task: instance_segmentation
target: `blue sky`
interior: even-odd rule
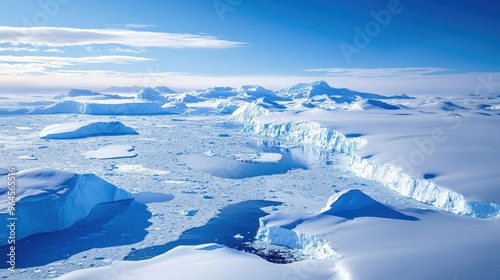
[[[328,81],[332,86],[387,93],[431,94],[436,92],[457,93],[473,92],[483,80],[489,81],[489,90],[493,81],[500,81],[500,19],[500,6],[492,1],[457,0],[453,1],[419,1],[415,0],[351,1],[329,0],[322,1],[274,0],[197,0],[144,1],[50,0],[28,1],[4,0],[0,2],[0,86],[5,89],[26,88],[57,88],[84,87],[98,89],[113,85],[131,86],[135,84],[143,86],[164,85],[188,89],[219,85],[261,84],[273,89],[320,79]]]

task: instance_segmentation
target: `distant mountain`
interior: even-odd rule
[[[238,97],[247,99],[254,100],[262,98],[267,102],[280,101],[289,99],[289,98],[281,96],[279,96],[274,92],[257,85],[246,85],[244,86],[239,87],[241,88],[236,89],[237,95]]]
[[[173,93],[177,93],[177,92],[165,86],[158,86],[153,89],[156,90],[158,92],[165,94]]]
[[[148,87],[146,87],[139,91],[136,96],[136,99],[140,99],[144,100],[153,101],[159,103],[164,103],[167,101],[166,97],[161,94],[163,93],[161,93],[155,89]]]
[[[311,83],[300,83],[290,87],[279,90],[277,94],[295,99],[300,98],[310,98],[326,97],[338,103],[350,103],[364,99],[415,99],[405,94],[394,96],[384,96],[378,94],[354,91],[346,88],[334,88],[324,81],[318,81]]]
[[[135,85],[130,87],[125,87],[113,86],[105,89],[100,92],[105,92],[124,93],[135,93],[143,89],[145,87],[141,87],[139,86]]]
[[[234,88],[230,87],[211,87],[206,89],[193,91],[194,92],[189,92],[189,94],[195,96],[208,99],[216,99],[232,97],[237,95],[236,91]]]
[[[117,95],[107,94],[103,94],[89,90],[83,89],[71,89],[69,92],[59,95],[55,96],[53,99],[75,98],[80,97],[87,97],[93,99],[121,99],[125,98]]]

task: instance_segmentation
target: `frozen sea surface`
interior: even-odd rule
[[[106,204],[94,209],[91,215],[64,231],[31,236],[19,242],[18,251],[20,255],[32,257],[19,257],[19,269],[15,272],[19,279],[42,279],[53,278],[70,271],[91,267],[108,266],[110,262],[136,256],[143,252],[149,257],[160,254],[170,247],[165,244],[193,244],[197,242],[224,240],[231,247],[236,242],[241,245],[251,237],[246,229],[223,234],[213,230],[210,236],[195,242],[196,231],[190,235],[190,230],[211,226],[210,220],[220,215],[219,209],[253,200],[269,200],[273,203],[262,210],[268,213],[276,211],[300,211],[313,212],[324,207],[325,199],[337,191],[354,187],[363,189],[372,196],[392,205],[418,207],[427,209],[433,208],[404,197],[380,185],[357,177],[345,170],[344,166],[348,158],[341,154],[332,154],[311,146],[302,146],[296,143],[267,140],[241,132],[241,125],[234,124],[228,116],[183,116],[181,123],[178,116],[108,116],[97,118],[103,121],[118,121],[135,129],[138,135],[100,136],[87,138],[56,140],[39,138],[38,134],[47,124],[85,121],[89,119],[96,120],[95,116],[75,115],[25,115],[21,116],[2,116],[0,127],[0,154],[6,167],[15,164],[19,170],[41,167],[81,173],[92,173],[123,189],[133,193],[139,199],[131,204],[122,203]],[[197,170],[184,162],[185,157],[201,157],[209,159],[219,158],[244,165],[281,167],[271,172],[258,173],[239,179],[235,179],[213,176],[206,170]],[[85,152],[97,150],[108,145],[134,146],[137,157],[110,159],[99,161],[85,158]],[[265,152],[281,153],[283,158],[277,163],[252,163],[236,160],[239,154],[253,155]],[[35,161],[19,161],[19,157],[28,152],[39,159]],[[258,225],[258,217],[249,217],[248,223]],[[167,199],[153,199],[151,193],[156,194]],[[6,270],[2,270],[1,276],[11,275]],[[244,237],[242,241],[233,237],[238,234]],[[31,129],[15,129],[21,126]],[[230,137],[218,137],[227,133]]]

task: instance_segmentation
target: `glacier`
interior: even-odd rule
[[[374,162],[355,154],[359,150],[369,142],[362,137],[348,137],[340,132],[326,128],[316,121],[287,121],[286,116],[282,117],[278,114],[274,114],[271,110],[264,108],[257,103],[247,103],[233,113],[232,118],[244,122],[244,131],[266,137],[311,144],[326,150],[349,154],[352,158],[349,167],[353,173],[363,178],[376,181],[401,194],[421,202],[433,205],[444,211],[462,215],[467,215],[482,218],[493,218],[500,215],[500,205],[488,202],[465,201],[464,196],[424,179],[414,178],[402,172],[401,168],[385,163]]]
[[[15,208],[16,228],[16,236],[17,240],[39,233],[56,231],[68,228],[78,220],[87,216],[97,204],[116,201],[134,199],[129,192],[118,188],[93,174],[80,174],[43,168],[35,168],[14,173],[16,181],[16,203]],[[7,200],[0,200],[0,218],[6,225],[8,217],[12,217],[9,212]],[[7,193],[6,174],[0,176],[1,185],[0,194],[4,195]],[[0,246],[7,244],[7,231],[0,231]]]

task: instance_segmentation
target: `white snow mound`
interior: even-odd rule
[[[374,200],[365,194],[361,191],[356,189],[349,189],[337,193],[331,196],[330,197],[327,203],[327,206],[320,211],[323,212],[335,212],[350,211],[369,208],[371,207],[378,206],[379,203]]]

